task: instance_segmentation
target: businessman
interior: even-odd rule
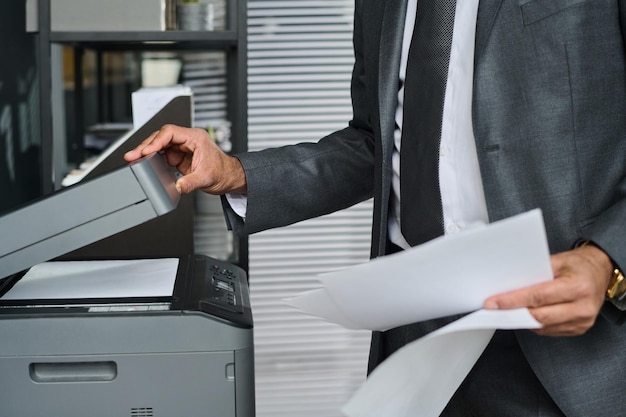
[[[626,0],[357,0],[355,6],[354,49],[356,57],[352,81],[353,118],[346,128],[315,142],[232,156],[221,153],[202,130],[165,126],[125,156],[128,162],[158,150],[185,175],[176,183],[182,194],[197,189],[222,196],[229,225],[238,233],[248,234],[340,210],[374,196],[372,258],[422,243],[443,233],[455,233],[474,224],[502,219],[538,207],[543,211],[555,280],[486,299],[484,307],[494,309],[526,307],[543,326],[539,331],[498,332],[441,416],[538,416],[597,417],[626,415],[626,330],[621,325],[624,319],[620,268],[626,266]],[[372,334],[370,370],[403,345],[454,319],[450,317]]]

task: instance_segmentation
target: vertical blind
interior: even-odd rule
[[[370,243],[371,201],[346,210],[279,229],[258,233],[250,237],[250,286],[255,328],[256,401],[258,417],[339,417],[341,407],[365,378],[367,355],[370,337],[369,332],[348,330],[314,317],[307,316],[288,307],[282,300],[318,286],[316,275],[367,261]],[[352,115],[349,88],[353,59],[352,42],[353,0],[249,0],[248,17],[248,58],[249,150],[254,150],[306,141],[315,141],[335,130],[345,127]]]

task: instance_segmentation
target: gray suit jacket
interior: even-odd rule
[[[543,211],[551,252],[569,250],[578,239],[591,239],[624,268],[626,263],[626,55],[625,50],[626,0],[481,0],[477,25],[473,104],[473,123],[479,162],[491,222],[538,207]],[[352,82],[353,118],[348,127],[317,142],[239,155],[246,172],[248,184],[248,211],[245,224],[226,208],[230,225],[239,233],[249,233],[280,226],[339,210],[374,196],[372,257],[385,255],[387,244],[387,221],[391,176],[391,160],[401,44],[406,6],[406,0],[356,0],[354,44],[356,58]],[[620,326],[624,314],[607,303],[593,328],[584,336],[568,338],[543,338],[525,330],[516,333],[528,361],[550,394],[568,416],[593,417],[626,415],[626,398],[622,385],[626,379],[626,329]],[[376,333],[373,338],[372,357],[378,362],[377,344],[385,335]],[[427,324],[413,331],[416,338],[433,326]]]

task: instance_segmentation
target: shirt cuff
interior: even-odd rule
[[[247,195],[242,193],[229,193],[225,195],[225,196],[230,206],[235,213],[245,221],[247,210]]]

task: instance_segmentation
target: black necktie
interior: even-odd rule
[[[441,199],[439,187],[439,153],[444,99],[448,70],[456,4],[456,0],[418,0],[418,6],[415,27],[409,51],[405,84],[403,112],[403,122],[400,155],[401,223],[402,234],[410,245],[418,245],[443,234],[443,219]]]

